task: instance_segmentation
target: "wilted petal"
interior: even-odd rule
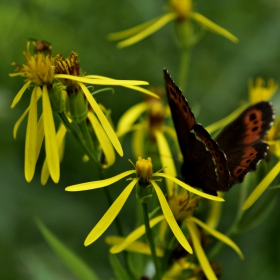
[[[175,177],[177,176],[177,174],[172,155],[168,144],[162,132],[158,130],[155,131],[155,136],[159,152],[161,163],[162,166],[167,167],[163,169],[164,173],[168,174]],[[174,183],[166,178],[166,183],[168,195],[170,197],[172,196],[174,188]]]
[[[210,227],[201,221],[194,217],[190,217],[189,219],[193,222],[194,222],[204,229],[206,231],[210,233],[210,234],[229,246],[233,249],[234,249],[241,259],[244,259],[244,257],[240,249],[239,248],[230,238],[223,234]]]
[[[118,214],[123,206],[132,190],[136,183],[137,183],[138,179],[134,179],[123,191],[110,207],[101,219],[88,235],[84,243],[85,246],[87,246],[94,242],[95,240],[99,238],[110,225]]]
[[[251,207],[255,202],[262,194],[268,187],[270,184],[276,177],[280,172],[280,160],[270,171],[266,176],[253,191],[247,199],[244,204],[242,210],[244,211]]]
[[[188,219],[186,223],[190,234],[192,239],[193,244],[196,255],[207,279],[216,280],[217,278],[206,256],[200,243],[198,230],[197,229],[194,223],[192,222]]]
[[[115,254],[120,252],[125,249],[126,249],[126,247],[139,238],[143,235],[144,235],[146,231],[145,226],[146,225],[142,225],[129,234],[124,240],[117,245],[114,246],[110,248],[110,253]],[[150,220],[149,225],[150,223],[150,228],[151,228],[164,219],[164,215],[161,215],[157,217]]]
[[[14,108],[16,105],[20,100],[22,96],[25,91],[29,86],[31,82],[32,81],[28,81],[21,89],[17,94],[13,100],[12,105],[11,103],[11,108]]]
[[[193,253],[193,251],[191,247],[183,233],[178,225],[164,195],[158,185],[153,181],[151,181],[152,185],[153,185],[158,197],[164,216],[176,238],[185,250],[191,254]]]
[[[44,85],[43,88],[42,101],[43,99],[43,119],[44,125],[45,143],[46,157],[48,165],[48,168],[53,181],[56,183],[58,183],[60,175],[60,167],[58,151],[55,128],[52,111],[48,93],[46,85]]]
[[[174,177],[164,173],[156,172],[158,173],[153,173],[153,177],[162,177],[167,178],[171,180],[180,186],[189,191],[200,196],[211,200],[223,202],[224,200],[223,198],[207,194],[196,189],[186,184]]]
[[[136,171],[134,170],[128,170],[130,171],[126,171],[113,177],[108,179],[90,182],[74,185],[70,186],[65,189],[67,191],[83,191],[88,190],[105,187],[114,183],[125,177],[134,173],[135,175]]]
[[[79,83],[79,84],[85,95],[93,110],[97,116],[104,129],[112,143],[116,150],[119,154],[121,156],[123,156],[123,151],[120,142],[106,117],[93,97],[85,85],[81,83]]]
[[[28,117],[25,145],[25,161],[24,170],[26,181],[29,182],[31,181],[34,175],[36,164],[37,159],[36,155],[37,133],[37,105],[36,92],[38,87],[34,87],[31,97],[30,106]]]

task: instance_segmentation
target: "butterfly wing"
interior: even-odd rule
[[[216,194],[216,190],[227,190],[229,182],[229,172],[227,166],[227,162],[224,153],[219,148],[216,142],[211,137],[207,131],[199,124],[198,125],[187,101],[183,95],[179,87],[172,80],[167,70],[164,70],[164,77],[169,104],[178,140],[184,160],[182,167],[182,175],[184,178],[185,182],[195,187],[202,188],[206,193]]]
[[[217,195],[217,191],[224,191],[228,190],[230,186],[229,184],[230,174],[227,165],[227,161],[224,152],[220,150],[218,144],[214,141],[206,130],[199,124],[195,124],[190,132],[189,139],[189,148],[186,155],[184,157],[184,162],[182,166],[182,174],[186,182],[191,185],[203,189],[203,191],[210,194]]]
[[[164,77],[169,104],[172,116],[173,121],[177,135],[178,140],[181,151],[184,157],[187,153],[189,144],[188,142],[189,136],[190,131],[196,122],[194,115],[191,110],[187,101],[183,95],[180,89],[174,82],[171,78],[167,70],[164,68]]]
[[[228,165],[231,174],[230,183],[231,185],[242,182],[245,176],[248,172],[256,170],[256,167],[259,161],[265,157],[268,149],[268,145],[261,141],[272,125],[274,118],[274,112],[272,106],[269,102],[260,102],[247,108],[240,116],[227,126],[223,130],[219,135],[216,140],[220,147],[225,153],[227,157]]]

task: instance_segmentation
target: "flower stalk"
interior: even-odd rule
[[[149,246],[151,250],[153,262],[154,262],[156,272],[155,279],[157,280],[161,279],[160,276],[160,265],[156,254],[155,245],[152,233],[149,222],[149,217],[148,212],[147,203],[141,203],[143,212],[144,222],[146,231],[146,235]]]

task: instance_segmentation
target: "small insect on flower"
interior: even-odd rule
[[[44,40],[38,40],[31,38],[29,39],[31,40],[33,47],[34,45],[34,53],[41,53],[50,54],[51,56],[52,48],[51,43],[48,42]]]

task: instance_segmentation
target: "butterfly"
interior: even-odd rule
[[[272,125],[274,118],[274,111],[270,102],[260,102],[251,106],[246,109],[232,122],[224,128],[215,140],[211,138],[210,134],[206,130],[201,124],[197,123],[187,101],[179,87],[174,82],[165,68],[164,70],[164,77],[169,104],[179,144],[183,157],[183,163],[181,169],[182,176],[184,181],[191,186],[200,188],[205,192],[213,195],[217,195],[217,191],[228,191],[235,183],[241,183],[248,172],[255,171],[259,161],[265,158],[269,145],[261,141]]]

